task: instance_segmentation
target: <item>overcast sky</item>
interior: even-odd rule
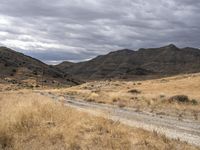
[[[110,51],[126,48],[137,50],[138,48],[153,47],[157,47],[173,43],[180,47],[184,47],[187,46],[199,48],[200,46],[200,0],[1,0],[0,5],[0,44],[40,59],[49,63],[53,63],[65,60],[76,61],[86,60],[100,54],[104,54]]]

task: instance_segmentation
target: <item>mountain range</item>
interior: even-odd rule
[[[186,73],[191,73],[200,72],[200,50],[198,49],[188,47],[184,48],[179,48],[172,44],[158,48],[149,48],[145,49],[143,48],[136,51],[127,49],[120,50],[108,53],[109,54],[98,56],[91,60],[85,62],[73,63],[67,61],[60,64],[56,66],[58,68],[62,70],[67,73],[79,78],[88,80],[101,79],[111,79],[115,78],[119,79],[120,78],[124,79],[135,78],[140,78],[153,77],[174,75]]]
[[[163,76],[168,76],[180,74],[200,72],[200,50],[195,48],[185,47],[187,48],[179,48],[172,44],[158,48],[149,48],[145,49],[143,48],[136,51],[127,49],[120,50],[111,52],[105,55],[101,55],[91,60],[83,62],[75,63],[70,62],[66,61],[60,64],[54,66],[45,64],[39,60],[15,51],[11,49],[4,47],[0,47],[0,79],[13,78],[20,82],[29,79],[34,79],[38,84],[55,85],[77,85],[83,83],[84,80],[120,79],[144,79],[155,78]]]

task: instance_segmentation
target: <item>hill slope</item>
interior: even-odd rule
[[[142,49],[135,51],[126,49],[113,52],[106,55],[99,56],[89,61],[69,65],[68,62],[66,66],[64,62],[60,65],[57,65],[57,67],[63,70],[67,73],[80,77],[87,79],[118,78],[127,78],[140,76],[144,76],[173,75],[183,73],[194,73],[200,71],[200,50],[192,48],[185,48],[181,49],[176,47],[176,46],[172,44],[170,45],[158,48]]]
[[[65,84],[66,85],[74,85],[79,84],[79,81],[72,78],[71,76],[64,73],[58,69],[53,67],[54,66],[49,66],[38,60],[33,58],[17,52],[5,47],[0,47],[0,66],[1,70],[0,73],[0,78],[3,79],[8,78],[16,80],[14,82],[20,82],[28,80],[35,80],[36,84],[57,85]]]

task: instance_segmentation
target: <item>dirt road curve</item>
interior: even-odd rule
[[[81,110],[86,111],[95,115],[100,115],[100,113],[95,113],[100,111],[101,112],[107,113],[110,115],[103,115],[104,117],[107,116],[106,117],[115,121],[119,121],[122,123],[130,126],[142,128],[149,131],[155,131],[158,133],[163,134],[170,138],[176,139],[180,139],[181,141],[185,141],[191,144],[195,145],[200,146],[200,122],[199,122],[192,120],[181,120],[181,121],[176,118],[171,117],[167,116],[156,115],[156,114],[144,112],[139,112],[133,109],[125,108],[120,108],[115,106],[104,104],[100,104],[78,100],[76,100],[72,97],[65,97],[64,99],[65,105]],[[61,97],[53,94],[51,93],[44,93],[40,92],[40,94],[48,96],[55,100],[59,100]]]

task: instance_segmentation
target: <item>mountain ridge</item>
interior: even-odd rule
[[[61,69],[70,74],[77,77],[81,77],[85,79],[101,79],[124,78],[132,78],[140,76],[148,76],[157,75],[155,76],[175,75],[183,73],[191,73],[200,72],[200,51],[199,49],[187,47],[183,48],[179,48],[173,44],[157,48],[142,48],[136,51],[128,49],[124,49],[116,51],[111,52],[105,55],[98,56],[91,60],[83,62],[78,63],[74,63],[70,66],[60,65],[55,66]]]
[[[38,86],[42,84],[43,85],[56,85],[54,86],[63,85],[76,85],[82,82],[77,79],[71,77],[73,76],[63,72],[58,68],[48,65],[39,60],[23,54],[24,53],[17,52],[13,50],[6,47],[0,47],[0,69],[1,67],[0,78],[3,79],[10,78],[9,80],[16,82],[20,84],[25,81],[30,79],[35,81],[35,84]]]

